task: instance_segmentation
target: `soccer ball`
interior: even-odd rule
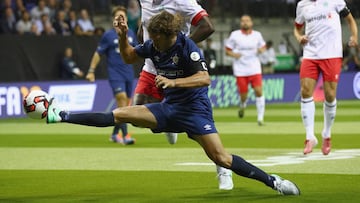
[[[23,105],[25,113],[31,118],[36,119],[42,119],[46,117],[47,116],[47,112],[49,105],[50,99],[51,99],[49,95],[45,92],[41,90],[33,90],[26,96],[25,97],[23,101]]]

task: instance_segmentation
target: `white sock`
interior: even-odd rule
[[[323,105],[324,119],[324,127],[322,133],[323,138],[330,138],[331,136],[331,128],[334,122],[336,114],[337,103],[336,98],[334,101],[330,103],[326,101],[325,101]]]
[[[232,173],[233,172],[229,169],[227,169],[223,167],[216,165],[217,173],[217,174],[221,174],[228,175]]]
[[[264,120],[265,104],[265,100],[264,96],[260,96],[262,97],[256,97],[256,101],[257,113],[257,119],[258,121],[262,121]]]
[[[240,101],[240,108],[246,108],[247,104],[247,100],[243,101],[245,102]]]
[[[316,139],[315,135],[314,134],[314,122],[315,108],[315,104],[312,97],[308,98],[302,98],[301,101],[301,113],[303,124],[305,128],[306,132],[306,139],[308,140],[312,139]]]

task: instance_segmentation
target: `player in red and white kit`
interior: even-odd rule
[[[184,24],[182,32],[190,37],[196,43],[205,39],[213,33],[214,29],[206,11],[194,0],[140,0],[142,15],[141,19],[142,23],[141,31],[142,31],[143,40],[145,41],[149,39],[149,35],[147,29],[148,24],[151,17],[158,14],[162,11],[165,10],[173,14],[178,13],[184,17]],[[145,59],[145,64],[140,75],[137,85],[135,89],[134,102],[135,105],[139,105],[149,103],[160,102],[163,98],[162,92],[155,85],[154,81],[156,74],[156,70],[153,63],[150,59]],[[168,141],[171,144],[176,143],[177,137],[177,133],[166,133]],[[190,28],[192,25],[195,28],[190,35]]]
[[[200,42],[207,38],[214,32],[214,28],[208,16],[208,13],[194,0],[140,0],[142,16],[141,19],[142,25],[141,29],[144,42],[149,39],[149,34],[147,30],[147,27],[151,18],[165,10],[173,15],[177,13],[184,17],[184,24],[182,32],[191,38],[195,43]],[[135,90],[134,101],[134,105],[139,105],[149,103],[159,102],[163,100],[162,91],[155,86],[155,79],[157,72],[152,61],[150,59],[146,59]],[[231,190],[233,187],[232,174],[230,170],[217,166],[217,172],[219,180],[219,189],[227,190]],[[168,132],[166,135],[169,143],[172,144],[176,143],[177,139],[177,134]],[[193,26],[192,32],[190,33],[191,26]]]
[[[344,17],[349,26],[351,35],[348,44],[350,46],[357,46],[358,42],[358,33],[356,23],[344,0],[301,0],[297,5],[295,23],[294,34],[299,43],[303,46],[303,58],[300,69],[301,97],[301,113],[303,122],[306,132],[306,136],[305,147],[303,153],[306,154],[311,153],[318,142],[314,132],[314,125],[315,105],[313,99],[313,92],[320,73],[323,75],[325,99],[323,106],[324,120],[324,126],[322,132],[322,153],[325,155],[329,154],[331,147],[331,128],[335,119],[337,103],[336,98],[337,84],[339,79],[342,63],[342,34],[340,17]],[[302,32],[305,26],[305,33]]]
[[[236,78],[237,85],[241,100],[240,105],[240,109],[238,113],[241,119],[244,115],[244,111],[246,107],[248,94],[248,86],[250,83],[254,90],[256,98],[257,115],[257,119],[259,126],[263,125],[265,108],[265,99],[262,93],[262,80],[261,65],[260,60],[258,55],[266,50],[266,43],[263,38],[260,32],[253,30],[253,23],[251,17],[248,15],[243,15],[240,20],[241,29],[231,32],[230,36],[226,42],[226,54],[234,58],[232,67],[233,69],[233,73]]]

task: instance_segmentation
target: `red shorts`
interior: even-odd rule
[[[164,99],[163,98],[163,95],[161,89],[157,88],[155,85],[155,79],[156,75],[150,73],[145,71],[141,71],[136,88],[135,89],[135,94],[144,94],[160,100]]]
[[[247,93],[248,91],[248,86],[250,83],[252,88],[260,86],[262,86],[262,75],[260,74],[255,74],[257,75],[245,76],[237,76],[236,79],[237,84],[239,92],[242,93]]]
[[[342,58],[332,58],[330,59],[320,59],[316,60],[312,59],[303,59],[301,63],[300,70],[300,78],[311,78],[315,80],[318,80],[320,72],[321,72],[323,76],[323,80],[329,82],[338,82],[340,73],[341,72],[342,62]]]

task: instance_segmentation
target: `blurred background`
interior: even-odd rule
[[[130,28],[136,31],[139,25],[140,13],[140,8],[137,0],[1,0],[0,11],[1,24],[0,31],[0,67],[2,71],[0,75],[0,82],[23,81],[54,80],[62,79],[60,63],[64,55],[65,48],[72,48],[72,57],[82,71],[86,73],[89,66],[91,57],[101,36],[106,30],[111,28],[111,11],[114,6],[122,5],[128,8],[128,15]],[[296,72],[298,70],[299,58],[301,54],[301,48],[295,40],[292,34],[295,11],[297,0],[199,0],[198,2],[207,10],[216,29],[210,40],[199,44],[202,50],[213,50],[212,63],[210,73],[214,75],[232,74],[231,65],[231,59],[224,55],[224,42],[231,31],[239,28],[239,19],[241,15],[248,14],[252,16],[254,21],[254,29],[260,31],[276,55],[276,59],[272,65],[273,71],[268,73]],[[359,70],[360,64],[353,63],[352,57],[359,54],[359,49],[351,50],[344,46],[344,71]],[[360,0],[347,0],[349,6],[358,23],[360,22]],[[102,60],[100,66],[97,70],[97,78],[107,78],[106,65],[106,60]],[[344,30],[344,45],[349,33],[347,24],[343,22]],[[142,65],[137,63],[135,73],[137,77]]]
[[[44,90],[57,100],[58,104],[71,111],[109,111],[115,108],[115,101],[107,79],[106,56],[103,56],[96,70],[96,82],[89,82],[84,78],[89,68],[91,59],[104,32],[112,27],[111,11],[116,6],[125,6],[128,10],[128,27],[136,32],[140,24],[141,10],[138,0],[0,0],[0,118],[25,117],[22,107],[22,99],[30,91],[36,89]],[[231,66],[232,60],[225,55],[224,45],[231,31],[240,28],[239,18],[245,14],[252,16],[254,23],[253,29],[261,32],[267,45],[267,55],[260,55],[263,71],[263,91],[267,103],[299,102],[300,96],[300,87],[298,70],[302,52],[301,48],[293,36],[295,10],[298,0],[197,0],[208,12],[216,30],[208,39],[198,44],[204,53],[205,58],[208,62],[211,81],[208,94],[213,107],[223,107],[238,106],[240,101]],[[341,78],[338,88],[338,100],[349,100],[360,99],[360,47],[350,48],[346,45],[349,38],[349,30],[346,22],[342,22],[343,29],[344,55]],[[360,0],[346,0],[360,28]],[[324,101],[323,84],[319,79],[314,94],[314,101]],[[143,63],[134,64],[134,88]],[[248,99],[250,105],[255,103],[255,96],[251,88]],[[75,68],[77,75],[69,74],[68,67]]]

